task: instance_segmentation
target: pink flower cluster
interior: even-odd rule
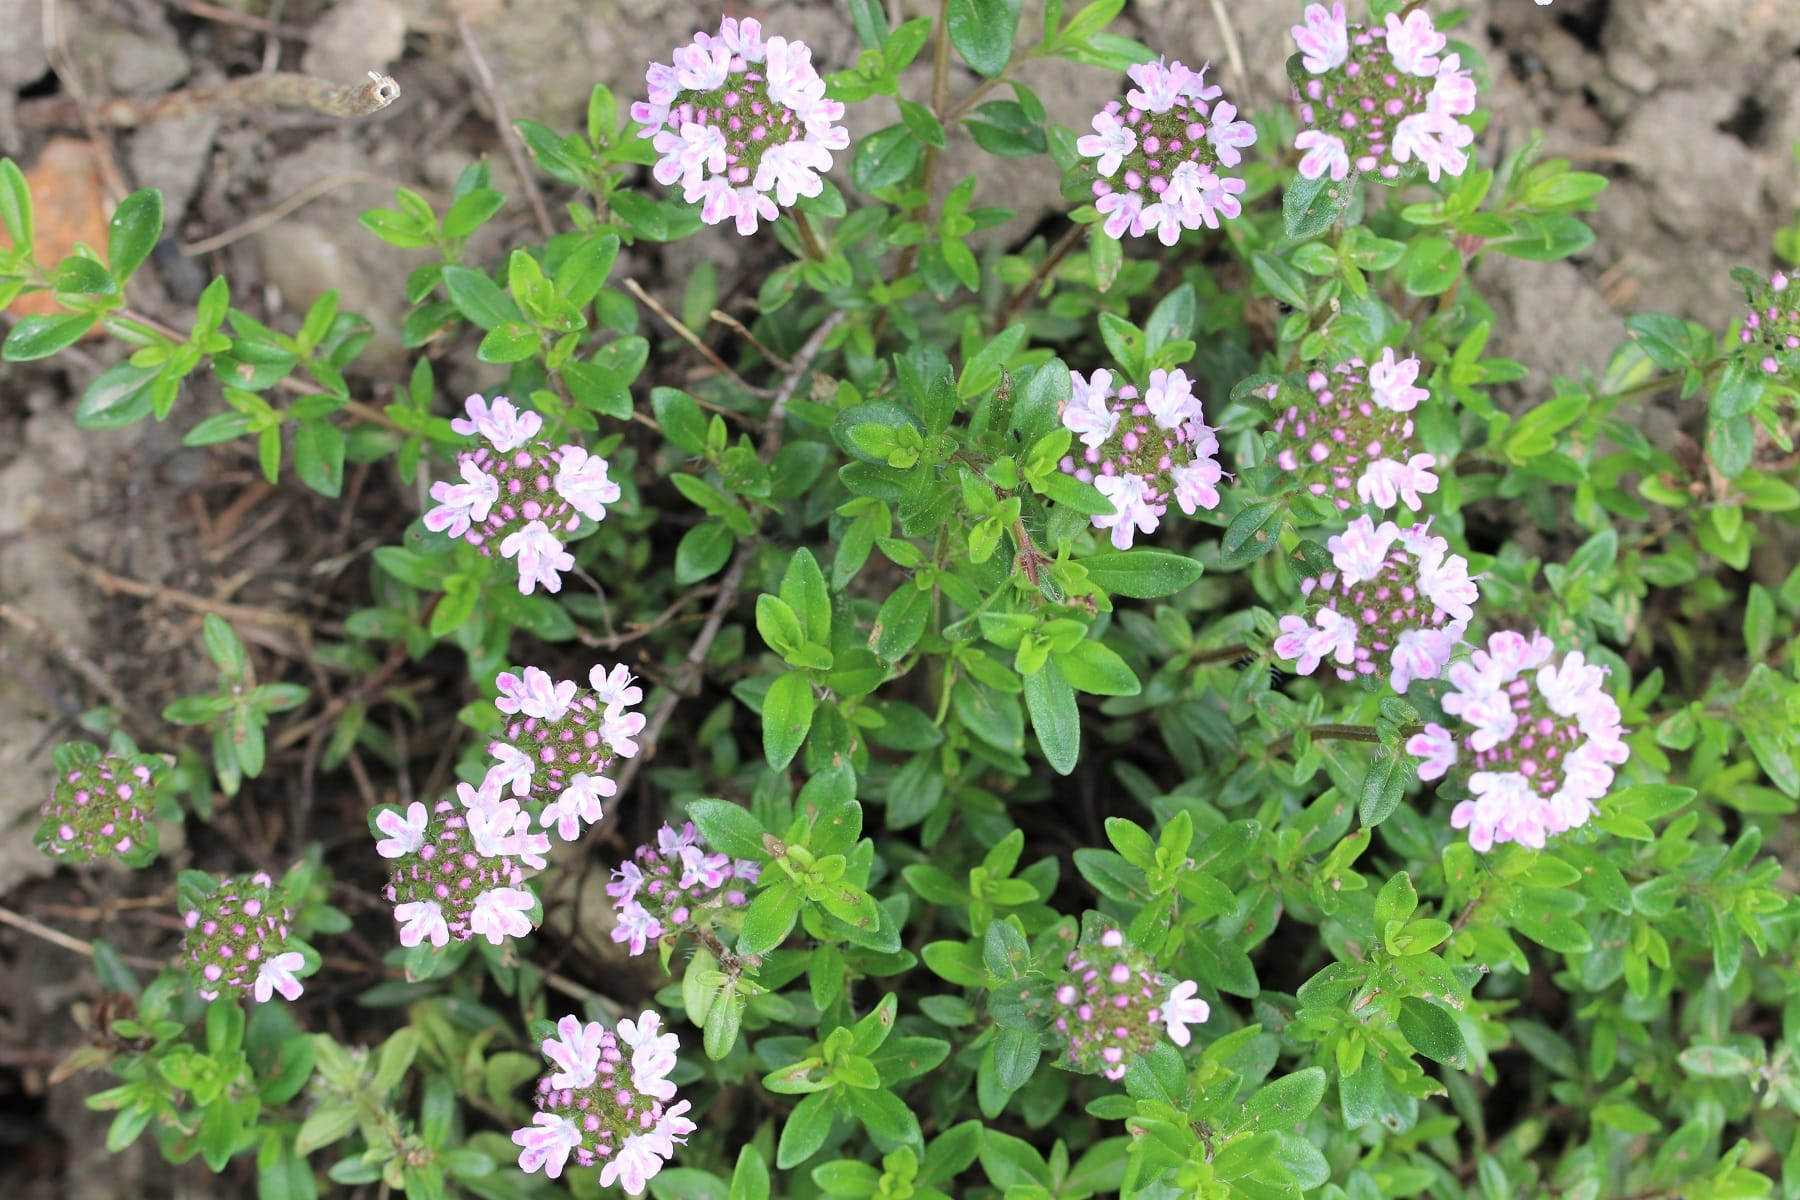
[[[1092,120],[1093,133],[1077,139],[1077,152],[1098,162],[1093,191],[1105,234],[1116,239],[1154,233],[1164,245],[1174,245],[1183,230],[1219,227],[1220,218],[1236,218],[1242,210],[1237,196],[1245,190],[1245,181],[1218,171],[1241,163],[1241,149],[1253,144],[1257,135],[1250,122],[1237,120],[1238,110],[1230,102],[1217,101],[1222,89],[1205,84],[1205,65],[1196,73],[1180,62],[1132,65],[1127,74],[1135,85],[1122,100],[1111,100]]]
[[[1084,1073],[1099,1073],[1112,1080],[1123,1078],[1132,1060],[1145,1055],[1165,1034],[1175,1045],[1185,1047],[1192,1040],[1187,1025],[1206,1022],[1211,1012],[1208,1003],[1197,997],[1198,984],[1192,980],[1173,983],[1158,972],[1144,951],[1127,942],[1118,927],[1090,921],[1077,947],[1068,954],[1065,971],[1052,990],[1051,1024],[1058,1040],[1067,1043],[1066,1067]]]
[[[103,755],[92,745],[81,744],[68,747],[76,762],[64,757],[49,800],[45,804],[34,842],[44,853],[74,864],[114,855],[134,865],[143,865],[156,854],[156,833],[152,820],[156,804],[155,783],[157,761],[147,756]]]
[[[210,1002],[228,988],[263,1003],[277,993],[292,1002],[304,991],[296,975],[306,965],[303,955],[286,947],[292,915],[279,896],[269,875],[260,872],[224,880],[183,913],[186,952],[199,995]]]
[[[1434,183],[1443,174],[1458,176],[1465,170],[1474,131],[1457,119],[1476,110],[1477,89],[1471,71],[1461,66],[1459,54],[1438,55],[1448,43],[1425,12],[1414,8],[1404,18],[1388,13],[1384,28],[1347,24],[1343,3],[1333,3],[1330,9],[1316,3],[1305,8],[1304,24],[1291,27],[1303,68],[1311,77],[1294,94],[1305,129],[1296,138],[1295,147],[1304,153],[1299,168],[1303,178],[1343,180],[1351,171],[1378,173],[1382,178],[1395,179],[1403,165],[1418,160]]]
[[[526,868],[542,870],[550,843],[546,835],[530,833],[530,818],[513,798],[503,796],[498,787],[486,782],[478,789],[460,782],[456,789],[458,802],[441,798],[431,810],[416,800],[406,810],[384,809],[376,814],[376,826],[385,837],[377,842],[377,853],[393,862],[386,898],[394,904],[402,945],[410,948],[428,940],[437,947],[479,935],[495,945],[532,932],[537,897],[523,886]]]
[[[718,36],[698,33],[691,44],[673,51],[674,66],[654,62],[647,71],[648,100],[634,103],[629,111],[659,155],[652,174],[663,185],[681,184],[686,201],[701,204],[701,218],[710,225],[733,219],[740,234],[753,234],[760,220],[775,220],[779,209],[823,192],[822,174],[832,166],[832,152],[848,147],[849,132],[837,123],[845,113],[842,102],[825,98],[825,83],[811,63],[811,51],[804,43],[777,36],[764,40],[758,20],[724,18]]]
[[[1171,498],[1189,516],[1199,508],[1214,509],[1221,502],[1217,486],[1224,474],[1216,459],[1219,443],[1213,430],[1205,424],[1202,406],[1183,371],[1154,370],[1143,396],[1129,383],[1114,391],[1111,371],[1095,370],[1090,381],[1072,371],[1073,398],[1061,410],[1062,424],[1079,438],[1080,447],[1060,462],[1061,470],[1095,486],[1115,506],[1112,513],[1092,516],[1093,527],[1108,530],[1114,547],[1129,549],[1137,532],[1150,533],[1156,530]]]
[[[574,557],[564,549],[564,538],[578,531],[583,520],[595,522],[605,519],[605,505],[618,502],[622,491],[608,476],[608,463],[574,442],[556,445],[540,437],[543,423],[540,414],[519,410],[503,396],[489,403],[477,394],[466,398],[467,418],[450,422],[457,434],[480,437],[481,443],[457,456],[462,483],[436,482],[430,492],[437,504],[423,516],[426,528],[465,540],[490,557],[496,544],[503,558],[517,561],[520,593],[529,594],[540,584],[553,593],[561,589],[561,573],[574,568]]]
[[[541,1050],[557,1070],[539,1080],[533,1123],[512,1133],[512,1141],[520,1147],[519,1168],[529,1174],[541,1169],[548,1178],[558,1179],[572,1157],[579,1167],[600,1166],[598,1184],[603,1188],[617,1184],[636,1197],[697,1126],[685,1116],[689,1102],[674,1103],[677,1088],[667,1077],[677,1064],[678,1036],[662,1030],[661,1016],[646,1010],[637,1020],[620,1020],[616,1032],[569,1015],[557,1022],[557,1036],[543,1041]]]
[[[616,921],[611,940],[628,945],[631,955],[642,954],[655,940],[699,925],[710,910],[742,907],[748,898],[741,884],[756,882],[760,864],[719,853],[709,853],[692,822],[685,822],[679,831],[666,823],[659,829],[655,844],[639,845],[632,858],[619,866],[605,889],[615,902]]]
[[[636,739],[646,722],[642,714],[628,710],[642,700],[642,692],[626,667],[620,664],[607,671],[596,665],[589,672],[589,688],[581,690],[573,680],[558,681],[536,667],[526,667],[522,674],[503,673],[498,676],[496,707],[506,718],[502,736],[487,747],[494,760],[484,777],[483,790],[508,791],[520,799],[546,802],[538,818],[543,829],[554,829],[562,840],[572,842],[603,815],[601,800],[616,793],[616,784],[604,774],[616,757],[634,757],[638,750]]]
[[[1554,647],[1546,636],[1500,632],[1491,636],[1486,646],[1450,668],[1448,678],[1457,690],[1445,696],[1442,707],[1468,727],[1457,735],[1433,722],[1407,742],[1406,751],[1420,758],[1419,778],[1433,781],[1454,769],[1466,774],[1471,799],[1458,803],[1452,813],[1452,827],[1469,829],[1470,845],[1483,852],[1497,842],[1514,842],[1540,849],[1548,836],[1581,826],[1597,811],[1593,804],[1610,790],[1615,766],[1627,760],[1618,706],[1605,689],[1605,671],[1574,651],[1553,665]]]
[[[1421,365],[1415,356],[1396,361],[1391,347],[1371,366],[1356,357],[1306,376],[1313,404],[1278,405],[1273,430],[1281,441],[1274,458],[1278,466],[1295,476],[1311,495],[1330,499],[1341,512],[1357,504],[1371,504],[1384,511],[1402,501],[1413,510],[1422,508],[1420,496],[1438,490],[1434,455],[1410,452],[1414,429],[1411,411],[1430,394],[1415,384]]]
[[[1745,271],[1734,271],[1734,276],[1745,284],[1747,300],[1751,308],[1741,324],[1739,336],[1745,352],[1765,374],[1774,375],[1786,370],[1790,375],[1800,376],[1800,288],[1792,288],[1790,276],[1778,271],[1766,281]]]
[[[1341,680],[1388,674],[1395,690],[1404,693],[1413,680],[1437,678],[1461,641],[1479,593],[1463,556],[1449,554],[1447,540],[1431,535],[1425,523],[1403,530],[1391,521],[1377,526],[1365,515],[1326,542],[1336,569],[1303,582],[1301,591],[1318,605],[1309,616],[1283,615],[1273,650],[1282,659],[1298,660],[1297,671],[1308,675],[1329,658]]]

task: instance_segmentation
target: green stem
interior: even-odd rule
[[[815,262],[823,261],[826,255],[823,245],[806,214],[798,209],[793,209],[789,211],[794,221],[808,259]]]

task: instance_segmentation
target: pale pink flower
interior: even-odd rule
[[[523,1172],[532,1173],[542,1169],[549,1179],[559,1178],[572,1151],[582,1144],[583,1138],[579,1125],[566,1117],[545,1112],[534,1113],[532,1126],[513,1132],[511,1140],[522,1148],[518,1165]]]
[[[288,1001],[297,1000],[303,991],[302,985],[293,973],[305,967],[304,957],[297,952],[287,951],[265,959],[260,968],[253,985],[254,998],[259,1003],[266,1003],[275,992]]]
[[[1298,168],[1301,176],[1310,180],[1326,174],[1335,182],[1344,180],[1350,172],[1351,162],[1345,143],[1340,137],[1314,129],[1307,129],[1297,134],[1295,146],[1304,153]]]
[[[1198,983],[1192,980],[1185,980],[1175,984],[1162,1005],[1162,1015],[1167,1035],[1174,1044],[1180,1047],[1186,1047],[1192,1040],[1187,1025],[1204,1023],[1210,1016],[1210,1007],[1206,1001],[1197,997]]]
[[[1309,4],[1303,14],[1304,24],[1290,27],[1290,33],[1304,57],[1302,64],[1308,72],[1322,74],[1340,65],[1348,57],[1349,45],[1345,9],[1341,3],[1334,3],[1329,11],[1321,4]]]
[[[590,670],[589,682],[602,706],[622,705],[628,706],[640,703],[643,697],[641,689],[635,686],[635,679],[624,664],[617,664],[607,672],[597,665]]]
[[[508,887],[489,890],[476,899],[469,920],[471,932],[487,939],[491,944],[501,945],[507,937],[522,937],[531,932],[532,926],[529,914],[535,903],[535,899],[530,892],[517,888]]]
[[[433,946],[443,948],[450,939],[450,933],[442,908],[436,903],[428,901],[413,901],[397,905],[395,911],[396,920],[401,924],[399,939],[402,945],[409,948],[419,945],[423,940],[429,940]]]
[[[588,453],[587,449],[575,444],[566,444],[559,448],[558,472],[553,483],[555,491],[572,505],[583,516],[596,522],[605,518],[605,505],[618,502],[622,494],[619,485],[611,480],[608,474],[609,465],[606,459]]]
[[[440,480],[432,485],[429,493],[439,504],[426,512],[422,521],[428,530],[445,533],[452,538],[462,538],[472,524],[486,521],[499,492],[498,481],[480,469],[473,461],[464,460],[459,469],[465,482],[459,485]]]
[[[519,592],[530,595],[540,583],[553,594],[562,588],[559,572],[573,570],[574,557],[565,551],[562,544],[541,521],[532,521],[519,531],[508,536],[500,545],[503,557],[517,558],[519,570]]]
[[[386,809],[377,814],[375,823],[378,829],[388,836],[376,842],[377,853],[384,858],[400,858],[417,850],[423,844],[429,813],[422,803],[413,801],[403,815],[396,809]]]

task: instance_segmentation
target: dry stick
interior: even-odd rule
[[[393,185],[393,181],[383,176],[363,171],[351,170],[327,175],[313,182],[271,208],[225,231],[192,243],[181,243],[178,248],[183,256],[194,257],[210,253],[280,221],[310,202],[346,184],[361,183]]]
[[[1235,77],[1234,89],[1238,94],[1241,103],[1248,107],[1252,85],[1235,31],[1223,0],[1209,0],[1211,11],[1219,27],[1226,50],[1228,62]]]
[[[1025,305],[1029,303],[1054,271],[1089,231],[1089,226],[1072,224],[1048,250],[1044,260],[1034,272],[1033,276],[1011,296],[1000,311],[995,326],[996,330],[1003,330],[1010,325]]]
[[[0,924],[6,924],[60,947],[91,959],[94,952],[94,944],[61,932],[5,907],[0,907]],[[164,966],[164,962],[136,955],[120,954],[121,959],[131,965],[150,970],[159,970]]]
[[[70,668],[74,670],[134,728],[141,731],[153,727],[144,722],[122,690],[96,665],[89,660],[75,645],[54,628],[9,604],[0,603],[0,618],[55,652]]]
[[[391,105],[402,92],[394,78],[371,71],[367,84],[345,85],[299,73],[277,72],[247,76],[219,84],[184,89],[156,97],[120,97],[84,106],[79,95],[47,97],[25,101],[16,109],[16,121],[22,128],[78,125],[85,120],[100,126],[129,127],[211,113],[238,112],[278,108],[303,108],[327,116],[348,119],[366,117]]]
[[[634,278],[626,277],[621,281],[626,290],[655,314],[680,338],[692,346],[736,387],[752,395],[761,397],[771,395],[769,389],[755,387],[747,382],[695,333],[643,288]],[[699,401],[703,406],[721,414],[743,421],[748,419],[741,414]]]
[[[224,24],[228,24],[264,34],[305,42],[311,39],[312,33],[304,28],[283,24],[266,18],[238,12],[199,0],[164,0],[165,4],[200,18]]]
[[[708,653],[737,597],[748,563],[756,548],[753,539],[740,545],[721,582],[718,597],[679,672],[681,678],[673,680],[649,716],[640,738],[641,753],[627,761],[617,780],[616,795],[626,795],[640,765],[655,753],[657,740],[686,691],[692,688]],[[765,420],[765,431],[759,451],[766,462],[778,446],[786,407],[825,341],[848,314],[840,310],[832,313],[813,332],[794,357],[794,365],[784,377]]]
[[[459,14],[454,17],[454,25],[464,49],[469,55],[484,93],[489,101],[504,149],[525,191],[542,235],[547,239],[554,237],[556,233],[530,164],[525,157],[522,140],[515,129],[494,77],[466,20]]]

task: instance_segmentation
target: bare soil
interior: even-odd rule
[[[167,1167],[142,1145],[115,1156],[99,1151],[107,1120],[81,1103],[111,1079],[90,1071],[49,1086],[59,1064],[94,1038],[94,1007],[111,1003],[79,948],[95,937],[150,963],[175,946],[174,870],[278,868],[315,838],[333,851],[362,835],[366,808],[443,773],[442,746],[396,718],[400,771],[364,755],[348,771],[320,774],[320,705],[346,702],[357,679],[311,662],[311,646],[340,637],[343,616],[366,599],[366,551],[394,537],[420,499],[383,470],[353,472],[340,506],[289,483],[270,487],[242,447],[182,449],[179,434],[220,404],[206,383],[184,396],[172,425],[86,433],[73,424],[75,398],[119,348],[91,343],[46,365],[0,365],[0,921],[0,1192],[16,1199],[248,1195],[249,1180]],[[403,186],[441,197],[470,160],[489,158],[498,187],[521,200],[470,42],[482,53],[509,114],[573,130],[598,80],[629,104],[641,85],[643,64],[717,20],[716,9],[644,0],[279,0],[0,0],[0,150],[31,165],[52,135],[86,137],[83,128],[46,129],[26,122],[33,100],[58,95],[158,97],[174,89],[280,67],[355,82],[372,68],[396,75],[405,94],[391,109],[354,123],[304,113],[196,114],[102,135],[101,174],[115,190],[154,184],[166,193],[168,238],[134,286],[133,305],[176,326],[213,274],[227,277],[236,306],[287,328],[322,291],[335,288],[381,332],[354,381],[368,402],[382,404],[410,367],[396,337],[410,259],[357,228],[356,216]],[[1531,386],[1602,367],[1628,312],[1655,308],[1722,327],[1742,300],[1725,273],[1736,262],[1767,269],[1771,233],[1800,203],[1793,144],[1800,138],[1800,28],[1782,0],[1476,0],[1461,35],[1481,49],[1494,82],[1483,148],[1491,161],[1542,128],[1549,151],[1611,176],[1594,246],[1569,264],[1493,264],[1485,280],[1503,315],[1495,350],[1541,368]],[[55,742],[83,736],[82,713],[106,705],[146,746],[170,750],[181,735],[158,718],[166,703],[207,683],[198,625],[204,612],[224,614],[251,645],[262,679],[291,678],[313,687],[316,702],[274,725],[271,768],[182,845],[175,830],[151,871],[54,870],[30,848]],[[1136,0],[1125,30],[1175,59],[1213,61],[1215,76],[1246,109],[1279,100],[1295,4]],[[673,298],[697,261],[713,260],[726,287],[753,292],[765,261],[721,233],[627,262],[650,292]],[[356,1029],[355,994],[380,978],[381,913],[344,942],[345,977],[310,990],[310,1022]],[[745,11],[807,43],[826,70],[852,63],[859,48],[839,5],[796,0]],[[1080,129],[1117,82],[1097,72],[1050,64],[1027,75],[1058,121]],[[1058,203],[1048,160],[1009,167],[979,200],[1020,209],[1006,233],[1020,238]],[[447,720],[454,707],[456,661],[442,656],[393,676]],[[459,396],[492,379],[465,342],[433,352],[446,395]],[[475,251],[536,234],[530,207],[515,201]],[[1695,431],[1700,414],[1675,408],[1642,414],[1653,438]],[[947,179],[980,167],[966,141],[951,154]],[[892,119],[879,103],[852,114],[861,132]],[[340,902],[361,916],[373,909],[354,879]],[[936,6],[903,0],[908,17]],[[563,194],[546,185],[553,218]]]

